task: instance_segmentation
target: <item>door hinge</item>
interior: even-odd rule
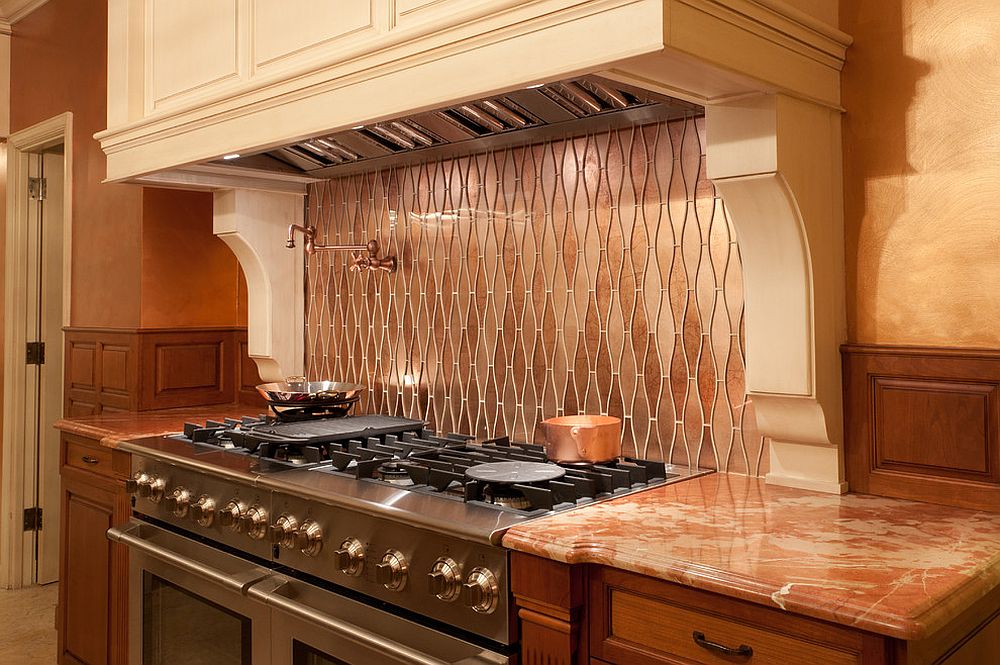
[[[24,531],[34,531],[42,529],[42,509],[39,507],[32,507],[24,510]]]
[[[37,177],[28,177],[28,189],[29,197],[34,200],[42,201],[46,199],[47,191],[47,182],[45,178]]]
[[[45,342],[28,342],[26,345],[26,364],[31,365],[45,365]]]

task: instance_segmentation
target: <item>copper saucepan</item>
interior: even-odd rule
[[[576,415],[545,419],[541,423],[546,439],[544,446],[550,460],[565,463],[598,463],[612,461],[621,455],[621,419],[611,416],[589,415]]]

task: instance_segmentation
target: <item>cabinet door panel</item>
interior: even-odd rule
[[[146,90],[147,112],[168,101],[178,101],[202,92],[208,86],[239,78],[240,47],[239,0],[146,0]]]
[[[324,46],[374,25],[374,0],[344,0],[336,2],[317,2],[313,0],[255,0],[253,5],[254,17],[254,64],[259,67],[310,48]]]
[[[114,523],[114,498],[112,494],[82,483],[63,479],[63,569],[61,577],[62,655],[90,665],[108,663],[110,630],[111,543],[106,539],[106,532]]]

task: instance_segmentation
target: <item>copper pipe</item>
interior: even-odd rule
[[[351,251],[355,252],[351,266],[351,270],[381,270],[391,273],[396,271],[398,264],[396,256],[392,255],[379,258],[380,246],[378,241],[373,239],[362,245],[351,244],[331,245],[316,245],[315,240],[316,227],[310,227],[294,224],[288,226],[288,236],[285,247],[292,248],[296,247],[294,236],[296,231],[302,232],[305,242],[304,250],[307,256],[320,251]]]

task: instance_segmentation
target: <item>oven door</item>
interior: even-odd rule
[[[515,658],[416,623],[391,613],[296,579],[276,575],[254,584],[247,592],[272,608],[272,665],[371,665],[375,664],[416,665],[508,665],[515,662]]]
[[[270,570],[155,526],[133,519],[127,525],[109,530],[108,537],[129,547],[129,664],[135,665],[265,665],[270,662],[270,612],[266,606],[247,597],[244,593],[247,587],[271,574]]]

